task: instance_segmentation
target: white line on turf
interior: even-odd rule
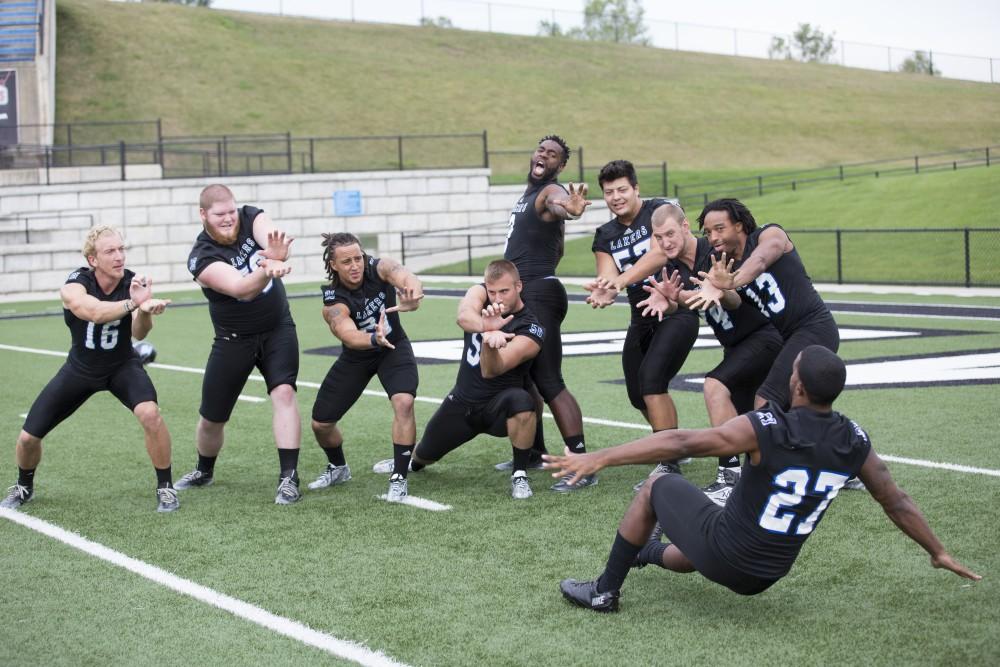
[[[885,460],[915,466],[1000,477],[1000,470],[967,466],[958,464],[942,463],[919,459],[914,459],[884,454],[879,455]],[[582,420],[587,423],[645,431],[649,431],[648,425],[585,417]],[[6,350],[54,356],[66,356],[66,352],[61,352],[0,344],[0,350]],[[148,366],[153,368],[198,374],[204,374],[204,369],[198,369],[194,368],[153,363]],[[436,404],[442,403],[443,399],[428,397],[418,397],[414,400]],[[304,381],[297,381],[298,386],[314,388],[319,388],[321,384]],[[363,395],[385,398],[385,393],[366,389]],[[250,379],[263,382],[263,378],[258,375],[251,375]],[[552,415],[545,411],[544,416],[553,419]]]
[[[441,504],[430,500],[410,495],[408,495],[402,500],[393,502],[392,504],[403,504],[412,506],[431,511],[446,511],[452,509],[450,505]],[[378,496],[379,499],[389,502],[386,493]]]
[[[172,590],[228,612],[238,617],[333,655],[368,667],[405,665],[383,654],[356,643],[339,639],[311,628],[299,622],[273,614],[263,609],[175,575],[155,566],[128,556],[47,522],[14,510],[0,508],[0,516],[116,566],[123,568],[142,577]]]
[[[255,403],[260,403],[265,402],[266,399],[262,397],[250,396],[241,394],[236,398],[243,401]]]

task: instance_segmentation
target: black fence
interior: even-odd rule
[[[811,278],[816,282],[844,284],[884,284],[977,287],[1000,287],[1000,228],[924,228],[920,229],[853,229],[787,230],[805,264]],[[421,273],[461,273],[472,275],[480,273],[488,260],[501,255],[507,232],[506,227],[497,224],[490,226],[436,232],[400,234],[402,261],[434,256],[440,258],[441,263]],[[574,275],[564,269],[573,261],[565,262],[559,275]],[[590,253],[589,246],[566,251]],[[571,236],[588,237],[593,232],[580,232]]]
[[[684,206],[693,208],[703,206],[712,200],[724,197],[748,198],[774,192],[790,190],[795,191],[818,183],[905,174],[916,174],[929,172],[981,166],[989,167],[996,162],[998,145],[961,149],[943,152],[872,161],[835,165],[804,170],[755,175],[746,177],[673,186],[673,196]]]

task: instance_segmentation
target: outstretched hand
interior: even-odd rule
[[[395,346],[388,341],[387,338],[388,331],[387,330],[386,314],[387,310],[382,310],[375,330],[376,344],[381,347],[385,347],[391,349],[395,349]]]
[[[388,313],[395,312],[408,312],[416,310],[420,305],[420,301],[425,297],[421,290],[411,287],[405,287],[403,288],[396,288],[397,300],[397,305],[389,308],[384,311]]]
[[[140,306],[146,301],[152,297],[152,279],[144,275],[137,275],[132,278],[129,287],[129,297],[136,306]]]
[[[483,332],[482,339],[484,346],[498,350],[506,347],[507,343],[514,338],[516,334],[509,332],[505,332],[497,330],[492,330]]]
[[[724,251],[719,259],[711,255],[712,266],[708,272],[700,271],[699,276],[721,290],[735,289],[736,277],[736,273],[733,269],[734,259],[727,259],[727,255]]]
[[[586,303],[590,304],[594,308],[604,308],[614,303],[617,295],[618,291],[612,287],[608,287],[603,279],[595,279],[584,284],[582,288],[590,293],[586,299]]]
[[[668,300],[675,303],[679,301],[682,285],[682,281],[679,270],[675,270],[668,277],[668,271],[665,266],[661,273],[662,278],[662,282],[658,281],[655,274],[651,275],[648,279],[650,286],[662,295]]]
[[[284,261],[288,259],[290,252],[290,246],[294,238],[287,236],[284,232],[274,229],[268,232],[267,241],[267,247],[259,253],[268,260],[277,260]]]
[[[153,315],[157,315],[163,313],[168,305],[172,302],[170,299],[162,299],[150,298],[142,303],[138,308],[143,312]]]
[[[939,556],[931,558],[931,563],[934,568],[939,568],[949,570],[957,575],[974,581],[978,581],[982,579],[981,575],[976,574],[956,560],[949,553],[945,553]]]
[[[636,307],[642,309],[640,314],[644,317],[650,317],[655,314],[660,321],[675,308],[675,304],[665,297],[661,292],[650,286],[644,284],[643,289],[649,293],[649,296],[644,300],[637,303]]]
[[[513,319],[513,315],[504,315],[505,309],[504,305],[500,302],[490,303],[483,309],[481,313],[483,328],[483,332],[494,331],[498,331],[509,322]]]
[[[604,467],[600,462],[599,452],[594,452],[579,454],[574,454],[565,446],[563,456],[543,454],[543,468],[550,470],[553,478],[561,478],[572,475],[568,483],[572,486],[584,477],[596,473]]]
[[[699,287],[695,294],[686,301],[687,306],[693,310],[706,310],[712,307],[721,307],[721,302],[724,292],[707,280],[702,280],[692,277],[691,281]]]
[[[266,276],[270,278],[280,278],[290,273],[292,269],[290,265],[281,260],[275,259],[269,259],[265,257],[258,265],[264,270]]]
[[[588,191],[588,187],[586,183],[571,183],[566,184],[569,196],[570,197],[557,200],[553,200],[552,203],[560,206],[573,217],[579,217],[592,202],[586,199]]]

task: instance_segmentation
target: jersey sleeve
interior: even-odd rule
[[[782,438],[786,427],[782,422],[782,415],[780,411],[772,408],[769,403],[756,410],[749,412],[746,416],[750,421],[757,439],[758,447],[762,454],[767,450],[778,440]]]
[[[206,267],[215,262],[223,262],[227,261],[225,257],[218,253],[212,244],[208,243],[200,236],[194,247],[189,255],[188,262],[188,268],[194,279],[197,279],[201,273]]]
[[[337,289],[331,284],[321,286],[321,290],[324,306],[333,306],[337,301]]]
[[[591,248],[592,252],[603,252],[607,253],[603,230],[603,226],[595,228],[595,232]]]
[[[91,271],[84,267],[75,270],[68,275],[65,281],[65,284],[72,284],[74,283],[83,285],[86,288],[90,283],[90,279]]]
[[[545,329],[537,320],[525,318],[514,328],[513,334],[526,336],[534,340],[540,346],[544,343]]]

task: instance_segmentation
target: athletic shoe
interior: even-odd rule
[[[527,465],[527,469],[543,469],[544,462],[540,458],[530,457]],[[508,460],[495,465],[494,469],[498,471],[506,471],[508,472],[513,470],[513,460]]]
[[[717,473],[717,478],[715,482],[707,486],[702,489],[706,496],[716,504],[720,506],[724,507],[737,482],[740,480],[740,468],[731,468],[719,467]]]
[[[533,493],[530,487],[528,477],[524,473],[520,474],[514,474],[511,478],[511,494],[514,499],[526,499],[532,497]]]
[[[301,493],[299,489],[299,482],[297,478],[289,477],[282,477],[279,482],[275,499],[275,504],[288,505],[296,502],[301,499]]]
[[[155,361],[157,354],[156,350],[151,343],[144,341],[137,341],[133,343],[133,348],[139,359],[142,365],[146,365]]]
[[[183,490],[195,487],[204,487],[212,484],[214,480],[212,475],[207,475],[201,471],[196,469],[186,474],[174,483],[174,489],[179,490]]]
[[[408,495],[408,480],[398,474],[394,474],[390,477],[389,488],[386,498],[387,502],[402,502]]]
[[[679,465],[675,463],[658,463],[657,465],[646,478],[633,486],[633,491],[637,493],[649,478],[655,475],[666,474],[682,474]]]
[[[602,593],[597,592],[597,580],[581,582],[573,579],[566,579],[560,582],[560,587],[563,597],[575,605],[603,613],[618,612],[620,592],[615,590]]]
[[[172,512],[179,509],[179,501],[177,493],[175,489],[170,487],[156,488],[156,493],[158,501],[156,512]]]
[[[596,474],[586,475],[574,484],[569,484],[574,475],[570,474],[565,476],[557,483],[550,487],[551,490],[562,493],[571,492],[591,486],[596,485],[598,481]]]
[[[867,488],[863,482],[859,478],[855,476],[848,479],[846,483],[844,484],[843,489],[850,490],[867,491]]]
[[[326,469],[315,481],[308,484],[308,488],[312,490],[322,489],[327,487],[344,483],[351,479],[351,473],[348,465],[338,466],[328,463]]]
[[[379,474],[392,474],[394,471],[394,458],[390,458],[379,461],[373,465],[372,472]],[[412,456],[409,464],[409,472],[414,472],[412,466]]]
[[[31,500],[33,496],[33,488],[16,484],[9,488],[7,496],[0,502],[0,508],[11,509],[16,509]]]

